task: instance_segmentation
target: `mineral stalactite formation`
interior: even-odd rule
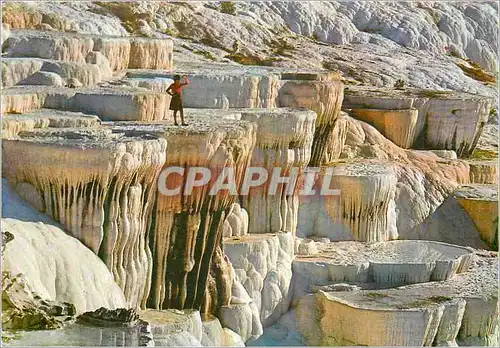
[[[163,168],[180,167],[186,170],[184,175],[171,174],[167,177],[160,176],[159,186],[165,183],[169,189],[178,187],[183,191],[171,196],[158,193],[152,215],[150,246],[153,254],[152,286],[147,307],[158,309],[173,308],[183,309],[188,308],[200,309],[205,312],[214,312],[223,303],[227,303],[230,297],[231,281],[228,266],[221,248],[224,221],[227,213],[237,198],[237,194],[224,190],[210,195],[211,187],[215,186],[214,180],[224,169],[233,168],[236,187],[240,185],[255,144],[255,125],[249,122],[206,117],[200,120],[192,120],[190,126],[183,128],[174,127],[164,123],[141,125],[115,125],[113,129],[125,129],[145,131],[167,140],[170,145]],[[204,167],[210,170],[212,178],[210,186],[194,187],[190,195],[185,192],[189,169],[195,167]]]
[[[350,235],[353,240],[371,242],[396,239],[397,235],[394,206],[394,199],[396,191],[397,177],[393,167],[388,163],[366,162],[341,164],[331,168],[331,173],[326,173],[325,176],[331,175],[331,188],[340,190],[340,197],[332,195],[324,198],[326,206],[332,220],[332,224],[340,231],[336,232],[341,235]]]
[[[439,5],[439,26],[425,27],[437,7],[394,4],[380,8],[373,2],[282,2],[253,4],[148,2],[25,2],[2,4],[2,231],[2,334],[12,335],[12,346],[77,344],[90,346],[401,345],[441,346],[498,345],[498,252],[498,212],[498,110],[492,109],[496,63],[491,37],[498,25],[490,4]],[[175,75],[186,75],[190,83],[182,90],[183,124],[174,126],[169,89]],[[173,66],[173,41],[180,43]],[[417,89],[430,85],[443,90]],[[450,44],[448,55],[441,51]]]
[[[249,233],[271,233],[279,231],[288,231],[294,233],[297,225],[298,197],[298,185],[290,181],[291,192],[288,185],[278,185],[274,192],[271,177],[274,170],[280,169],[280,176],[292,178],[294,168],[299,174],[306,167],[310,160],[316,116],[314,112],[305,109],[278,108],[274,109],[260,109],[248,110],[240,109],[241,119],[257,123],[257,140],[255,149],[252,154],[251,167],[266,168],[269,178],[262,186],[250,188],[248,193],[240,197],[242,205],[248,212],[249,218]]]
[[[413,138],[417,141],[418,145],[426,148],[455,150],[460,157],[466,157],[472,154],[484,126],[488,120],[493,100],[486,97],[450,91],[431,91],[411,89],[400,90],[382,89],[371,87],[350,86],[345,92],[345,100],[342,108],[362,109],[405,110],[416,109],[418,113],[416,125],[409,119],[404,120],[399,117],[401,121],[407,123],[406,127],[399,129],[398,134],[394,139],[406,139],[401,143],[404,145]],[[356,110],[357,113],[366,121],[367,111]],[[380,130],[392,140],[391,136],[375,124],[373,125]],[[414,118],[413,111],[409,111],[409,117]]]
[[[281,76],[282,80],[282,84],[278,94],[278,105],[284,107],[305,107],[316,112],[317,115],[314,139],[312,146],[310,165],[315,166],[322,165],[325,154],[329,150],[327,145],[334,133],[335,121],[339,116],[344,94],[343,93],[344,86],[340,79],[340,74],[331,72],[333,73],[305,74],[284,74]]]
[[[4,174],[11,184],[26,184],[30,192],[24,193],[40,203],[38,208],[60,222],[69,233],[81,241],[101,258],[114,275],[115,280],[124,292],[129,306],[145,307],[151,281],[152,257],[148,242],[148,221],[154,201],[157,174],[165,161],[166,141],[142,134],[113,133],[108,129],[48,129],[20,133],[18,140],[3,140],[3,158]]]

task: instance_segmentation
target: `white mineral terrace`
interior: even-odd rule
[[[58,84],[60,88],[65,85],[68,80],[73,79],[77,79],[84,86],[91,86],[111,77],[112,72],[107,59],[102,65],[97,59],[106,57],[96,53],[92,55],[89,55],[85,62],[61,61],[50,59],[46,59],[31,57],[22,57],[2,58],[2,64],[4,72],[4,76],[2,81],[3,87],[11,87],[15,85],[31,85]],[[97,62],[93,64],[90,62]],[[92,57],[96,56],[99,58]]]
[[[400,90],[396,89],[380,89],[369,87],[350,86],[346,88],[343,108],[383,109],[388,110],[415,109],[419,111],[413,138],[417,138],[423,134],[424,146],[434,149],[448,149],[457,151],[457,155],[471,155],[484,125],[487,121],[493,100],[487,97],[449,91],[430,91],[411,89]]]
[[[306,107],[317,113],[315,139],[312,150],[312,163],[320,164],[328,148],[329,138],[332,132],[332,125],[339,116],[343,95],[343,85],[337,72],[311,71],[307,72],[294,71],[289,69],[227,66],[223,70],[220,65],[192,66],[186,64],[175,70],[175,74],[187,74],[190,78],[190,87],[185,89],[184,98],[186,107],[204,108],[242,108]],[[171,82],[174,73],[160,73],[153,71],[127,71],[127,79],[121,80],[124,85],[145,87],[154,91],[164,91]]]
[[[36,128],[61,128],[94,127],[98,127],[101,122],[97,116],[74,112],[50,109],[39,109],[23,114],[11,114],[3,115],[2,122],[2,138],[12,137],[16,136],[19,132],[32,130]]]
[[[443,243],[427,241],[393,241],[387,242],[370,244],[351,242],[316,243],[317,252],[309,256],[298,255],[294,263],[294,271],[301,277],[309,277],[311,281],[321,285],[324,281],[332,283],[344,281],[366,283],[375,283],[381,286],[393,286],[451,279],[457,272],[467,271],[470,262],[471,252],[465,248]]]
[[[297,320],[297,329],[302,332],[309,344],[403,345],[456,345],[458,340],[459,345],[498,345],[498,297],[495,283],[498,275],[495,257],[473,256],[474,264],[472,272],[464,272],[447,281],[418,284],[383,290],[357,290],[334,292],[320,292],[302,298],[296,310]]]
[[[394,199],[397,181],[395,169],[391,163],[376,160],[370,161],[349,161],[345,162],[341,160],[331,167],[324,168],[321,176],[322,180],[329,180],[331,189],[340,191],[337,195],[320,196],[316,195],[301,198],[299,209],[299,217],[302,217],[299,226],[300,236],[321,236],[339,240],[347,239],[370,242],[391,240],[397,238],[396,221],[396,215],[394,211]],[[306,220],[306,216],[313,217]]]
[[[323,56],[324,52],[350,52],[364,45],[325,45],[319,51],[304,55],[308,66],[322,66],[326,69],[252,66],[193,61],[193,47],[202,47],[218,61],[232,52],[202,45],[206,35],[218,34],[221,45],[234,38],[219,31],[220,19],[246,21],[234,31],[250,34],[257,4],[237,4],[234,16],[204,4],[114,3],[74,3],[16,4],[3,14],[12,27],[2,26],[2,283],[2,332],[11,335],[8,345],[153,346],[239,346],[264,344],[417,346],[498,345],[498,253],[498,233],[498,152],[491,98],[462,92],[369,86],[369,78],[361,86],[329,65],[358,74],[355,56]],[[175,126],[167,90],[176,74],[188,76],[189,84],[181,90],[185,125]],[[263,169],[269,177],[246,192],[241,191],[249,167]],[[227,168],[232,171],[236,193],[226,189],[210,192]],[[212,175],[205,185],[189,186],[199,178],[186,175],[191,168],[204,168]],[[292,51],[299,51],[320,40],[299,35],[298,28],[290,39],[303,38]],[[186,23],[193,28],[197,42],[173,36]],[[393,76],[377,75],[376,85],[389,86],[403,69],[395,65]],[[282,19],[291,27],[311,14],[306,10]],[[272,14],[259,29],[254,41],[260,41],[276,18]],[[463,75],[455,63],[462,60],[450,54],[441,59],[458,70],[449,76]],[[273,12],[279,16],[298,5],[275,3]],[[365,18],[373,4],[357,6],[355,18]],[[395,51],[387,46],[379,61],[386,65]],[[338,19],[329,36],[346,36]],[[293,182],[273,185],[274,171]],[[254,42],[232,53],[257,53]],[[465,12],[482,17],[473,4],[464,4]],[[460,90],[485,91],[487,87],[477,83]],[[483,40],[478,30],[466,51]],[[184,175],[166,175],[171,168],[183,169]],[[385,36],[370,36],[370,48]],[[441,34],[449,18],[441,13]],[[370,34],[357,28],[357,40]],[[330,23],[326,12],[314,17]],[[280,66],[301,64],[283,59]],[[208,23],[215,32],[202,31]],[[109,32],[119,36],[88,34]],[[456,81],[473,80],[465,75]]]
[[[112,70],[135,69],[163,69],[170,70],[172,66],[172,54],[173,44],[171,40],[165,39],[154,39],[138,37],[108,37],[57,32],[50,32],[26,30],[11,30],[5,44],[7,48],[3,50],[9,57],[34,57],[66,61],[85,62],[90,52],[101,52],[108,60]]]
[[[3,90],[2,96],[2,113],[23,113],[42,108],[59,109],[94,114],[105,120],[154,121],[163,120],[167,114],[167,106],[170,100],[169,95],[151,92],[140,88],[83,88],[79,89],[67,88],[58,88],[47,86],[17,86]]]
[[[36,207],[59,221],[69,233],[80,240],[103,259],[105,263],[114,274],[115,280],[124,291],[130,305],[140,304],[147,296],[147,284],[151,267],[152,258],[144,247],[147,222],[142,215],[147,216],[157,173],[165,161],[166,140],[138,133],[131,136],[121,133],[113,133],[108,129],[53,129],[49,128],[20,134],[18,140],[3,140],[3,155],[4,175],[11,184],[25,183],[31,188],[27,194],[36,202]],[[125,238],[116,238],[123,234]]]

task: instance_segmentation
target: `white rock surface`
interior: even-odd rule
[[[473,266],[469,270],[443,282],[434,282],[410,285],[398,288],[383,290],[367,290],[344,292],[320,293],[314,296],[304,297],[296,311],[296,329],[302,332],[307,343],[314,344],[348,341],[352,344],[385,345],[416,345],[450,342],[456,341],[459,345],[497,345],[498,340],[497,283],[498,265],[496,261],[496,253],[473,256]],[[390,326],[391,335],[375,335],[374,332],[386,332],[384,328],[379,331],[366,329],[375,324],[379,319],[382,328]],[[462,317],[461,302],[465,300],[466,304]],[[319,305],[318,309],[314,306],[315,302]],[[354,325],[354,321],[363,325]]]
[[[99,14],[98,11],[91,12],[89,11],[97,8],[89,2],[82,2],[69,5],[56,2],[46,3],[42,5],[38,3],[29,3],[29,2],[15,8],[15,4],[13,4],[13,8],[4,12],[9,12],[4,19],[12,28],[21,29],[32,29],[44,21],[50,22],[55,29],[62,31],[71,31],[94,34],[120,36],[128,36],[127,31],[122,27],[121,22],[118,18],[104,14]]]
[[[318,250],[316,244],[313,240],[307,239],[301,241],[298,245],[297,250],[297,255],[303,255],[307,256],[317,254]]]
[[[125,88],[121,89],[107,88],[56,88],[48,86],[36,86],[22,87],[18,86],[3,90],[2,98],[2,111],[8,113],[22,113],[43,107],[95,114],[104,120],[125,121],[141,120],[146,121],[160,121],[167,117],[168,113],[167,106],[171,97],[165,94],[156,93],[140,88]]]
[[[384,163],[368,161],[343,164],[341,163],[334,167],[330,173],[326,172],[322,177],[323,181],[330,179],[330,189],[339,190],[339,194],[320,197],[316,195],[310,199],[324,199],[326,210],[331,220],[331,230],[321,232],[320,236],[342,236],[349,235],[353,240],[370,242],[391,240],[397,238],[395,205],[394,198],[396,193],[397,175],[391,163]]]
[[[223,328],[224,338],[224,342],[223,346],[238,347],[245,347],[245,344],[240,336],[236,333],[230,329],[226,328]]]
[[[241,207],[238,203],[234,203],[231,208],[224,222],[223,231],[223,237],[227,238],[228,237],[237,236],[235,237],[247,235],[248,231],[248,222],[249,220],[247,211]]]
[[[5,43],[5,54],[10,57],[33,57],[64,61],[85,63],[88,55],[94,51],[100,52],[108,59],[112,70],[121,70],[125,68],[138,69],[156,69],[171,70],[173,57],[173,44],[171,40],[166,38],[160,39],[136,37],[130,38],[102,37],[93,35],[69,33],[25,30],[12,31]]]
[[[227,260],[224,256],[221,243],[225,214],[238,197],[225,190],[218,191],[215,195],[209,193],[217,179],[213,176],[208,185],[196,186],[189,196],[180,192],[170,195],[161,193],[155,196],[156,203],[151,217],[155,224],[151,229],[153,267],[152,274],[151,293],[147,304],[151,308],[198,308],[203,313],[213,314],[222,305],[227,305],[231,298],[232,281]],[[112,130],[127,133],[145,133],[164,139],[170,144],[169,155],[165,157],[162,167],[179,166],[183,168],[198,167],[208,168],[215,173],[220,173],[223,167],[235,168],[236,188],[241,184],[244,170],[248,164],[255,142],[256,125],[246,121],[221,119],[207,116],[189,121],[189,127],[175,127],[168,121],[147,124],[129,123],[109,124]],[[187,172],[181,177],[164,177],[158,182],[186,189],[189,178]]]
[[[283,117],[264,110],[187,110],[189,129],[124,126],[112,127],[119,133],[152,139],[144,131],[176,144],[162,165],[201,165],[212,168],[225,162],[244,169],[253,150],[252,165],[304,168],[308,162],[334,164],[344,196],[342,201],[314,199],[302,202],[299,236],[315,238],[294,243],[299,201],[296,195],[260,198],[252,202],[241,196],[242,208],[225,195],[211,201],[208,215],[204,192],[197,192],[184,200],[158,199],[153,218],[153,256],[159,266],[145,282],[154,281],[153,295],[140,301],[156,308],[193,306],[211,314],[222,304],[221,322],[235,330],[224,329],[219,344],[240,344],[253,341],[288,309],[292,294],[291,267],[294,250],[310,261],[316,257],[334,259],[336,250],[328,249],[318,237],[372,241],[444,235],[434,231],[439,224],[421,224],[427,218],[441,218],[438,207],[459,184],[475,181],[493,181],[493,169],[460,161],[455,157],[470,154],[477,142],[491,148],[493,135],[477,141],[490,112],[491,102],[482,96],[407,95],[389,92],[391,100],[373,106],[379,109],[418,109],[418,114],[396,130],[378,129],[398,144],[409,148],[419,133],[425,134],[428,147],[457,150],[406,151],[396,146],[368,125],[339,114],[342,88],[337,73],[289,72],[275,68],[247,67],[228,68],[221,65],[183,63],[174,73],[189,74],[192,84],[185,89],[186,105],[222,108],[245,107],[305,106],[315,111],[318,117]],[[457,64],[470,64],[444,53],[468,56],[488,70],[496,71],[496,43],[492,39],[499,21],[492,17],[497,5],[443,4],[396,4],[392,7],[361,3],[237,3],[235,15],[218,10],[219,3],[164,4],[143,2],[116,4],[84,2],[80,4],[31,4],[6,13],[6,21],[15,28],[37,28],[84,33],[104,33],[106,37],[52,32],[14,31],[4,48],[10,55],[34,55],[51,59],[13,59],[6,75],[12,84],[45,70],[39,63],[68,82],[79,79],[85,87],[112,77],[112,71],[128,69],[172,69],[172,42],[168,37],[176,35],[176,56],[181,60],[237,60],[227,49],[257,62],[292,67],[339,69],[351,77],[343,82],[391,86],[399,78],[409,85],[438,89],[447,88],[494,96],[491,86],[465,76]],[[24,112],[44,106],[96,113],[105,120],[158,121],[168,116],[165,89],[171,82],[171,72],[143,70],[131,71],[121,81],[105,81],[106,88],[73,90],[46,88],[9,89],[2,97],[4,112]],[[382,327],[403,329],[404,335],[375,335],[378,343],[390,336],[390,343],[453,345],[460,328],[462,342],[495,343],[492,310],[494,303],[482,300],[453,300],[453,305],[425,305],[426,310],[400,311],[368,321]],[[462,266],[440,260],[441,251],[422,250],[429,242],[419,242],[409,256],[436,261],[423,263],[397,262],[389,257],[379,262],[356,262],[336,269],[319,262],[306,269],[321,284],[307,288],[315,292],[349,290],[345,298],[356,300],[357,284],[322,284],[349,278],[399,284],[404,279],[414,282],[452,276]],[[335,342],[329,342],[331,327],[309,315],[302,328],[310,328],[307,335],[327,343],[365,343],[367,325],[335,334]],[[194,345],[217,340],[210,330],[219,331],[217,324],[204,335],[200,324],[195,333],[164,333],[163,338],[168,345]],[[22,181],[15,188],[39,210],[49,205],[35,182]],[[296,342],[295,329],[289,329],[294,315],[287,313],[269,333],[277,341]],[[17,135],[20,130],[47,127],[47,121],[26,124],[20,115],[9,131]],[[62,142],[81,141],[84,147],[94,131],[72,131],[69,140],[63,135]],[[477,241],[461,228],[446,237],[466,243]],[[228,119],[253,121],[259,128],[230,128]],[[447,221],[465,221],[463,208],[451,210]],[[42,140],[70,133],[36,130]],[[411,327],[400,317],[416,315],[422,324]],[[147,212],[139,223],[130,217],[133,233],[150,218]],[[141,275],[124,288],[128,300],[135,284],[144,281]],[[313,303],[306,302],[304,310],[298,312],[299,322],[310,313]],[[123,28],[157,39],[130,38]],[[196,119],[221,118],[221,122],[208,126]],[[357,253],[349,248],[340,258],[350,259]],[[123,288],[124,280],[114,266],[110,266]],[[223,235],[230,262],[219,245]],[[103,143],[114,136],[104,129]],[[128,230],[126,218],[117,229]],[[138,20],[124,19],[132,13]],[[110,31],[123,37],[108,37]],[[365,94],[355,103],[364,103]],[[202,43],[187,42],[190,37]],[[181,230],[186,238],[177,238]]]
[[[382,90],[368,87],[357,87],[353,86],[346,89],[344,107],[350,108],[357,107],[364,107],[390,110],[407,109],[413,108],[419,110],[413,138],[422,137],[423,145],[428,148],[435,149],[455,150],[458,156],[467,156],[471,154],[480,135],[480,131],[488,119],[493,100],[489,98],[476,95],[461,93],[454,93],[450,91],[421,91],[409,89],[405,90],[389,89]]]
[[[361,283],[374,283],[390,287],[416,283],[423,283],[431,281],[442,281],[452,278],[458,273],[467,271],[472,255],[468,249],[449,244],[427,241],[393,241],[369,244],[353,242],[334,242],[317,246],[320,252],[311,256],[298,255],[293,263],[294,285],[294,303],[314,285],[326,285],[343,281]]]
[[[291,283],[292,273],[291,264],[293,256],[294,245],[291,233],[278,233],[274,234],[251,234],[241,237],[234,237],[224,240],[224,250],[235,270],[235,279],[242,284],[252,302],[256,306],[259,325],[265,327],[275,322],[281,315],[287,311],[292,295]]]
[[[391,86],[400,78],[413,87],[437,89],[451,89],[496,96],[495,89],[465,75],[456,64],[466,62],[450,54],[472,59],[484,68],[493,72],[497,70],[497,44],[496,35],[498,6],[494,3],[398,3],[390,7],[380,3],[353,2],[307,3],[296,2],[270,3],[237,3],[235,15],[223,13],[215,6],[198,2],[185,6],[176,3],[160,4],[141,1],[125,5],[119,4],[116,11],[109,6],[87,2],[58,4],[52,3],[30,4],[25,12],[27,18],[39,17],[38,22],[42,22],[42,13],[60,18],[54,25],[60,30],[72,30],[82,33],[98,33],[102,35],[123,36],[128,35],[117,15],[121,13],[135,13],[142,18],[151,18],[147,24],[164,22],[155,34],[161,37],[186,37],[190,39],[174,39],[188,48],[178,47],[180,54],[175,57],[181,61],[190,60],[210,62],[209,58],[191,51],[209,51],[216,60],[228,61],[227,52],[217,47],[231,51],[235,41],[239,42],[243,54],[275,59],[270,63],[282,66],[309,68],[327,67],[340,70],[351,79],[368,84]],[[30,27],[23,16],[13,16],[8,22],[16,28]],[[287,41],[290,46],[280,53],[279,38]],[[208,45],[192,44],[203,38]],[[186,25],[178,28],[175,22],[182,22]]]
[[[40,59],[24,58],[2,58],[2,87],[9,87],[13,86],[19,82],[19,81],[23,80],[34,73],[38,71],[42,68],[44,62]]]
[[[2,137],[13,137],[22,131],[29,131],[38,128],[45,128],[52,127],[56,128],[75,127],[96,127],[101,124],[99,118],[96,116],[79,113],[49,109],[40,109],[24,114],[11,114],[3,115],[2,122]]]
[[[231,304],[227,306],[221,306],[220,313],[221,324],[238,334],[244,342],[248,341],[251,338],[259,337],[262,333],[262,327],[259,321],[258,312],[255,311],[256,307],[251,305],[250,303],[240,303],[236,304]]]
[[[183,91],[183,101],[185,107],[196,108],[246,108],[275,107],[279,77],[271,72],[256,68],[244,68],[238,67],[234,68],[221,66],[217,69],[212,65],[199,68],[176,66],[175,74],[188,75],[190,83]],[[171,82],[173,75],[152,71],[129,71],[127,75],[129,79],[125,82],[135,85],[145,84],[146,87],[162,90],[166,89]]]
[[[187,310],[182,311],[176,310],[158,310],[148,309],[140,311],[140,318],[148,322],[151,327],[151,331],[155,345],[156,346],[201,346],[202,334],[202,323],[199,311]]]
[[[280,168],[280,176],[286,176],[293,167],[299,170],[305,168],[310,159],[315,126],[315,113],[305,109],[277,108],[272,110],[266,109],[259,109],[241,110],[241,119],[257,124],[256,146],[253,152],[250,166],[266,169],[271,176],[276,167]],[[297,224],[298,200],[298,193],[296,189],[290,192],[288,185],[277,185],[275,192],[270,192],[272,180],[268,179],[263,186],[249,188],[249,194],[240,196],[241,205],[247,210],[249,217],[249,233],[272,233],[278,231],[287,231],[295,233]],[[292,187],[296,187],[295,183],[291,182]]]
[[[225,335],[222,327],[219,320],[215,317],[209,316],[211,317],[205,318],[202,322],[202,337],[200,342],[204,347],[211,346],[209,347],[217,346],[221,346],[224,342]]]
[[[125,294],[128,307],[144,307],[149,293],[152,268],[152,258],[150,249],[145,238],[148,222],[145,217],[151,212],[152,195],[150,191],[156,183],[156,176],[165,162],[166,141],[155,137],[143,138],[140,133],[135,135],[114,132],[113,136],[110,130],[77,128],[55,129],[48,128],[25,133],[16,140],[5,139],[2,143],[3,155],[4,175],[12,184],[27,183],[32,185],[31,194],[40,197],[42,211],[54,218],[73,236],[78,239],[102,259]]]
[[[452,161],[444,160],[431,152],[422,151],[418,152],[401,149],[385,138],[373,127],[365,123],[348,117],[348,129],[341,158],[331,163],[330,166],[355,166],[354,162],[361,161],[361,167],[370,165],[370,159],[375,162],[382,160],[385,164],[381,167],[388,171],[390,165],[397,179],[393,206],[388,209],[397,215],[389,220],[396,221],[396,231],[400,239],[415,239],[414,229],[433,213],[458,186],[469,181],[469,168],[466,162],[458,160]],[[312,221],[302,218],[298,220],[302,222],[298,229],[300,237],[307,237],[316,235],[322,237],[329,237],[328,233],[336,229],[329,214],[336,212],[329,209],[328,199],[333,200],[334,196],[309,196],[304,198],[298,213],[305,217],[313,216]],[[349,234],[329,235],[336,240],[353,239]]]
[[[69,302],[74,304],[78,312],[92,311],[100,307],[113,308],[126,307],[126,302],[122,291],[115,282],[112,275],[105,265],[92,251],[88,249],[78,240],[66,234],[56,222],[35,210],[18,196],[3,178],[2,183],[2,231],[8,231],[14,235],[14,239],[7,244],[2,254],[2,268],[14,274],[22,273],[30,287],[43,298],[65,302]]]
[[[38,71],[18,83],[20,85],[41,85],[57,87],[63,87],[64,85],[63,79],[57,73],[45,71]]]

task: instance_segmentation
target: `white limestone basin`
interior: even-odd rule
[[[310,256],[298,256],[294,262],[293,268],[296,276],[300,278],[304,277],[317,285],[343,281],[367,283],[375,283],[385,286],[394,286],[451,279],[455,274],[468,270],[472,253],[469,249],[449,244],[431,241],[397,240],[399,241],[382,242],[371,244],[352,242],[334,242],[326,244],[318,244],[318,254]]]

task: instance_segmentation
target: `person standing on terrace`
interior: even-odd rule
[[[172,96],[169,110],[173,110],[174,120],[174,125],[178,126],[177,119],[177,111],[180,111],[181,123],[182,126],[188,126],[184,121],[183,105],[181,92],[182,88],[189,84],[189,81],[186,76],[182,76],[183,82],[181,82],[181,78],[178,74],[173,77],[174,81],[168,88],[166,92]]]

